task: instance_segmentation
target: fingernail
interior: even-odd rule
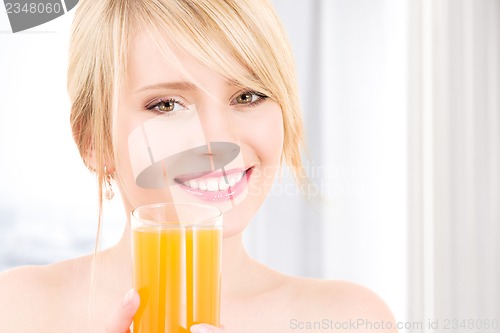
[[[193,325],[190,330],[191,332],[192,333],[210,333],[213,331],[205,326],[199,325]]]
[[[125,306],[128,305],[131,301],[134,295],[135,291],[134,289],[130,289],[125,296],[122,303],[124,307]]]

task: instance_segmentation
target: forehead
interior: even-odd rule
[[[191,82],[203,88],[207,88],[214,84],[214,82],[229,81],[238,81],[236,80],[229,80],[218,73],[184,50],[176,46],[166,35],[156,39],[152,34],[141,32],[131,41],[128,58],[127,69],[127,78],[128,86],[131,91],[135,91],[143,87],[163,82]],[[230,66],[237,66],[237,70],[241,71],[244,67],[235,62]]]

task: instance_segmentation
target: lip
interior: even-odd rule
[[[217,202],[229,200],[232,200],[239,195],[243,193],[251,176],[253,167],[250,167],[246,169],[233,169],[226,171],[219,170],[208,174],[194,174],[178,176],[173,180],[178,184],[180,188],[202,200],[210,202]],[[207,185],[207,182],[212,181],[212,187],[215,178],[220,179],[224,179],[225,186],[228,186],[227,189],[220,189],[212,191],[206,190],[207,186],[200,186],[205,188],[196,188],[186,185],[186,183],[195,181],[195,184],[203,184]],[[233,181],[239,178],[241,174],[241,178],[236,182]],[[233,182],[235,183],[233,185],[227,184]]]

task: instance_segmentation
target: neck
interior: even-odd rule
[[[240,233],[230,237],[224,238],[223,242],[222,259],[222,288],[221,292],[223,297],[228,296],[235,295],[242,291],[242,286],[248,287],[252,282],[252,275],[251,277],[252,270],[249,268],[254,266],[255,262],[254,260],[250,258],[243,245],[242,234]]]

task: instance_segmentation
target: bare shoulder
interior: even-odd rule
[[[0,274],[0,332],[26,332],[37,329],[36,323],[43,322],[46,309],[45,304],[41,300],[46,299],[50,292],[47,287],[49,281],[45,268],[41,266],[24,266],[5,271]]]
[[[62,316],[54,315],[61,310],[60,306],[68,296],[68,292],[72,287],[71,278],[75,261],[68,261],[52,265],[42,266],[24,266],[8,270],[0,273],[0,332],[43,332],[48,331],[55,325],[57,325],[57,318]]]
[[[376,293],[365,287],[351,282],[313,279],[307,278],[291,278],[287,286],[291,294],[301,301],[300,314],[294,322],[295,329],[305,325],[316,325],[320,332],[326,328],[342,332],[397,332],[393,314],[387,305]]]

